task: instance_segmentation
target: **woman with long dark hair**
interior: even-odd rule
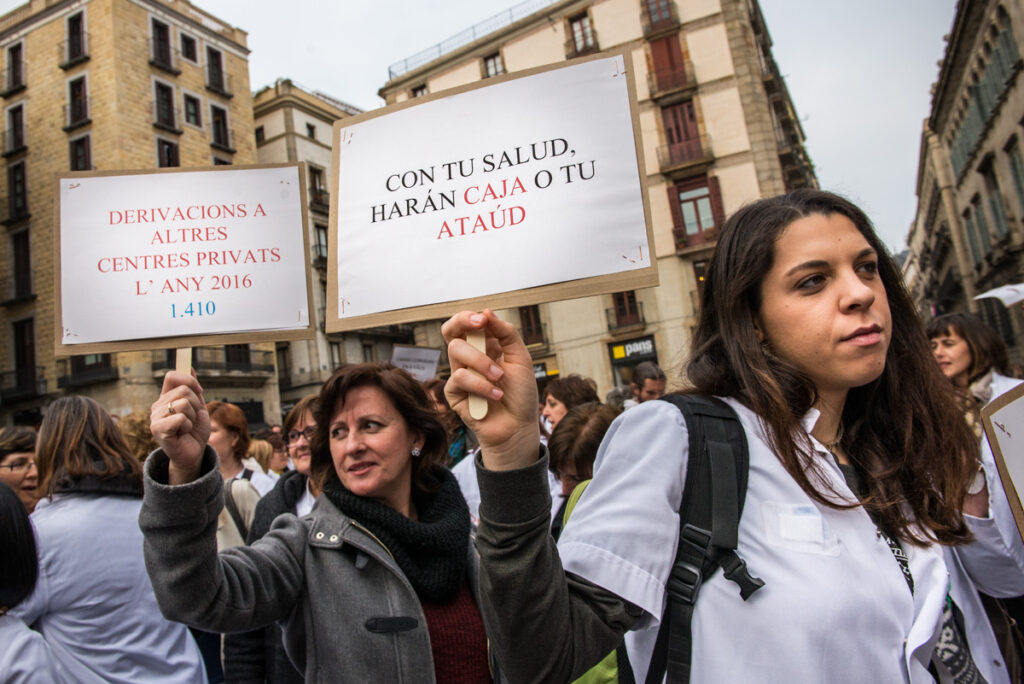
[[[69,680],[80,682],[118,682],[126,684],[176,682],[192,684],[206,680],[197,646],[183,625],[168,621],[161,615],[144,565],[142,536],[137,522],[142,502],[142,469],[107,412],[95,400],[79,396],[60,397],[48,406],[40,428],[36,457],[41,498],[31,518],[37,532],[40,570],[34,593],[11,612],[42,632]]]
[[[310,449],[310,479],[321,493],[312,511],[300,518],[287,513],[278,516],[269,532],[250,546],[214,552],[212,522],[223,495],[214,451],[207,443],[210,431],[202,390],[194,377],[173,371],[165,377],[162,395],[152,408],[152,430],[162,448],[146,460],[146,497],[139,523],[146,537],[147,565],[164,614],[207,631],[242,632],[281,622],[286,654],[307,682],[450,682],[464,684],[502,681],[491,658],[478,606],[475,555],[470,547],[470,515],[452,474],[443,466],[447,452],[446,434],[426,393],[410,374],[391,365],[366,363],[339,368],[323,386],[315,404]]]
[[[749,477],[735,551],[765,584],[745,602],[722,572],[706,577],[692,615],[692,681],[932,682],[931,669],[957,681],[1000,681],[1001,660],[990,644],[977,645],[971,659],[957,615],[941,548],[969,544],[974,528],[962,513],[978,458],[978,444],[962,419],[951,388],[931,359],[926,337],[895,265],[859,208],[832,193],[804,190],[744,206],[724,224],[704,285],[687,373],[692,392],[722,398],[737,414],[749,448]],[[547,538],[546,455],[538,447],[532,362],[515,329],[488,312],[460,312],[443,326],[453,371],[447,390],[450,402],[480,439],[479,479],[482,496],[478,542],[485,593],[484,614],[498,654],[512,681],[571,681],[615,648],[623,633],[636,682],[648,677],[675,557],[688,455],[688,430],[680,410],[666,401],[649,401],[622,414],[608,431],[595,465],[594,476],[555,548]],[[473,421],[466,406],[469,393],[490,399],[487,418]],[[489,355],[474,350],[463,337],[476,329],[487,333]],[[962,549],[967,568],[986,551],[970,544]]]

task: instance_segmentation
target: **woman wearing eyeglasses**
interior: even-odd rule
[[[302,398],[286,416],[282,432],[287,443],[288,457],[294,469],[285,469],[273,489],[257,505],[247,541],[250,545],[265,535],[278,516],[289,512],[301,518],[311,511],[319,492],[310,479],[310,441],[317,427],[313,415],[317,395],[313,394]],[[303,682],[303,676],[293,667],[284,650],[281,629],[276,623],[264,628],[225,636],[224,651],[224,663],[226,679],[233,682],[271,682],[284,684]]]
[[[16,426],[0,429],[0,482],[11,488],[18,496],[30,514],[36,506],[38,474],[35,465],[36,432],[30,428]]]

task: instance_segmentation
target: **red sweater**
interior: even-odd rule
[[[481,617],[468,583],[464,583],[455,598],[444,604],[421,602],[425,614],[432,651],[436,682],[446,684],[490,684],[492,680],[489,665],[487,641]]]

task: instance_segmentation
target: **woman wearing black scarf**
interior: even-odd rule
[[[408,373],[387,364],[363,364],[338,370],[324,386],[317,401],[310,476],[322,492],[312,512],[300,519],[288,514],[280,516],[266,536],[249,547],[238,547],[216,554],[210,541],[213,506],[220,505],[222,485],[216,471],[216,454],[206,445],[210,422],[196,378],[170,372],[152,412],[152,430],[162,449],[146,461],[146,495],[140,521],[146,540],[147,565],[164,615],[204,629],[225,632],[249,630],[277,621],[283,622],[285,651],[307,681],[485,682],[500,679],[488,658],[486,636],[477,606],[475,557],[471,550],[469,512],[453,477],[442,465],[447,454],[446,435],[424,391]]]

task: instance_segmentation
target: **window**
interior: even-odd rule
[[[424,83],[420,85],[412,88],[411,91],[411,97],[414,98],[421,97],[427,95],[427,87]]]
[[[258,126],[255,130],[255,139],[257,143],[262,143],[265,139],[265,132],[263,126]]]
[[[324,173],[322,169],[310,166],[309,168],[310,184],[313,203],[325,206],[329,206],[329,196],[324,184]]]
[[[66,120],[66,126],[73,126],[85,123],[89,120],[88,106],[87,85],[86,78],[83,76],[69,82],[68,89],[69,102]]]
[[[276,355],[278,376],[286,381],[284,384],[290,384],[291,367],[289,349],[287,343],[276,347]]]
[[[220,165],[232,165],[232,161],[230,160],[218,157],[213,157],[213,165],[217,166]]]
[[[180,165],[179,161],[178,144],[174,142],[157,138],[158,167],[177,167]]]
[[[25,86],[25,78],[23,54],[23,43],[19,43],[8,48],[7,53],[6,78],[5,91],[9,92],[21,88]]]
[[[152,63],[165,69],[173,69],[172,51],[170,37],[170,29],[168,25],[153,18],[152,23]]]
[[[706,277],[708,262],[707,260],[701,260],[693,263],[693,268],[698,291],[702,292]]]
[[[223,66],[223,54],[218,50],[208,46],[206,51],[207,55],[207,87],[215,92],[226,95],[227,91],[226,81]]]
[[[319,258],[327,258],[327,253],[328,230],[327,226],[320,224],[315,224],[316,240],[316,256]]]
[[[173,87],[163,83],[155,82],[155,123],[159,126],[171,130],[176,130],[176,121],[174,101],[174,91]]]
[[[211,120],[212,144],[220,148],[230,149],[230,140],[227,116],[227,111],[223,108],[211,104]]]
[[[662,117],[665,130],[667,145],[666,153],[662,155],[662,162],[669,166],[674,166],[702,159],[704,155],[695,114],[694,105],[692,100],[685,101],[662,109]]]
[[[1013,137],[1006,146],[1006,151],[1008,152],[1011,171],[1015,190],[1020,208],[1021,215],[1024,216],[1024,164],[1017,139]]]
[[[331,370],[338,368],[342,363],[342,345],[338,342],[330,342],[329,346]]]
[[[25,218],[28,214],[26,172],[26,165],[24,161],[20,161],[8,167],[9,214],[9,219]]]
[[[5,152],[13,152],[25,148],[24,110],[24,106],[19,104],[9,109],[7,118],[8,122],[8,128],[6,138]]]
[[[76,62],[87,56],[87,48],[86,35],[84,29],[84,15],[81,11],[67,18],[67,38],[65,56],[66,63]]]
[[[362,343],[362,354],[364,362],[371,362],[375,361],[375,351],[373,343]]]
[[[991,250],[991,236],[983,207],[981,205],[981,200],[979,195],[975,195],[972,201],[979,240],[982,250],[982,254],[988,254]]]
[[[91,150],[90,137],[87,135],[69,141],[70,170],[91,170]]]
[[[183,58],[194,63],[198,63],[198,53],[197,42],[194,37],[182,33],[180,34],[181,54]]]
[[[306,133],[308,138],[316,140],[316,128],[313,124],[307,123],[306,126]]]
[[[247,344],[230,344],[224,346],[224,351],[226,366],[227,370],[237,369],[241,369],[245,370],[251,367],[251,359],[250,346]]]
[[[597,46],[596,37],[591,25],[590,19],[588,13],[584,13],[569,18],[570,32],[571,37],[570,44],[572,54],[577,55],[585,54],[597,50]]]
[[[32,292],[30,249],[29,231],[25,230],[11,235],[11,245],[13,260],[13,296],[17,298],[30,296]]]
[[[702,177],[681,182],[670,188],[670,200],[675,226],[674,230],[678,246],[693,246],[715,239],[714,231],[723,221],[720,197],[717,178],[706,178]]]
[[[643,0],[643,8],[648,19],[652,27],[669,22],[672,18],[671,11],[671,0]]]
[[[1006,345],[1013,347],[1016,342],[1012,324],[1006,307],[996,299],[987,297],[978,300],[980,307],[980,317],[994,330],[998,333]]]
[[[540,312],[538,304],[533,306],[519,307],[519,314],[522,334],[524,343],[528,345],[543,343],[544,338]]]
[[[192,95],[184,94],[184,118],[186,123],[198,127],[202,127],[200,99]]]
[[[500,53],[494,53],[483,58],[484,72],[484,77],[487,78],[499,75],[505,73],[502,60]]]
[[[993,164],[990,162],[985,168],[983,174],[987,191],[989,195],[989,207],[992,213],[994,224],[995,234],[998,239],[1002,239],[1008,235],[1008,223],[1006,214],[1002,199],[1002,194],[1000,185],[993,169]]]
[[[970,248],[975,266],[980,265],[983,254],[982,253],[978,241],[976,229],[973,220],[971,210],[967,209],[963,215],[965,232],[967,236]]]
[[[617,322],[619,326],[640,324],[641,320],[639,305],[636,298],[635,291],[626,291],[613,294],[614,309]]]
[[[12,326],[13,331],[14,353],[16,376],[16,386],[19,391],[35,390],[36,382],[36,367],[34,325],[34,319],[29,318],[20,321],[14,322]]]

